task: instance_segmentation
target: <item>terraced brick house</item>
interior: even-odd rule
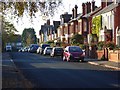
[[[95,1],[94,0],[90,3],[91,2],[83,3],[82,6],[83,15],[82,18],[82,34],[84,37],[84,43],[86,43],[90,44],[92,42],[97,42],[98,41],[97,38],[97,34],[92,33],[92,29],[94,25],[93,26],[92,21],[93,15],[94,15],[98,12],[102,10],[104,7],[97,7],[96,5],[95,7]],[[104,6],[104,3],[105,2],[100,3],[103,4],[103,6]]]
[[[50,40],[54,40],[54,31],[55,33],[53,25],[50,25],[50,21],[48,19],[47,23],[46,23],[43,25],[41,25],[41,30],[39,32],[40,37],[39,42],[39,43],[46,42]]]
[[[57,28],[60,26],[60,21],[53,21],[54,31],[55,31],[54,34],[54,40],[57,40],[58,38]]]
[[[101,29],[99,31],[99,41],[113,41],[116,45],[120,46],[120,16],[119,18],[120,12],[120,2],[116,1],[112,1],[114,2],[105,2],[104,8],[100,11],[94,15],[94,18],[101,16],[102,17],[101,22]]]
[[[60,22],[60,27],[59,25],[57,32],[58,30],[58,37],[61,42],[65,43],[69,43],[69,23],[68,23],[70,20],[72,16],[73,15],[69,14],[67,12],[61,15],[60,16],[61,21]]]

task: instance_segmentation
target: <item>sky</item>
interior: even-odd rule
[[[15,19],[11,21],[15,24],[14,25],[19,32],[15,33],[18,34],[22,34],[22,33],[24,29],[25,28],[29,28],[33,27],[35,30],[37,37],[38,39],[39,37],[39,31],[41,27],[41,25],[42,25],[46,22],[44,21],[43,20],[41,16],[40,17],[40,12],[37,12],[36,14],[36,18],[33,19],[33,23],[30,22],[30,19],[27,18],[30,16],[25,16],[24,14],[23,18],[20,18],[18,23],[16,23],[16,19]],[[55,14],[56,15],[52,18],[50,18],[51,23],[54,19],[54,21],[59,21],[60,19],[60,15],[64,13],[65,12],[67,12],[71,14],[72,12],[72,7],[73,9],[75,5],[78,5],[78,13],[81,13],[82,11],[82,3],[86,3],[88,1],[89,2],[90,1],[91,3],[92,0],[63,0],[63,6],[59,7],[59,8]],[[98,6],[102,5],[101,4],[101,0],[94,0],[95,1],[95,5]]]

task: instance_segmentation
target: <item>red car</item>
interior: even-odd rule
[[[84,61],[85,53],[79,46],[67,46],[64,51],[63,56],[63,61],[80,61],[78,60]]]

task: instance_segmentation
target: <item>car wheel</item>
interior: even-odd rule
[[[70,62],[70,58],[68,56],[67,61]]]
[[[83,59],[82,57],[81,62],[84,62],[84,58]]]
[[[63,57],[63,61],[66,61],[66,59],[64,55]]]
[[[52,57],[53,57],[51,54],[49,55]]]

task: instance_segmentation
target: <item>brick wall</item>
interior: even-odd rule
[[[97,52],[97,56],[99,60],[103,57],[104,53],[104,50],[98,50]]]
[[[120,62],[120,51],[118,50],[115,51],[111,50],[109,52],[109,61],[118,62]]]
[[[119,50],[113,51],[114,50],[109,50],[108,55],[108,60],[111,61],[116,62],[120,62],[120,51]],[[104,53],[104,50],[98,50],[97,52],[97,56],[99,60],[103,57]]]
[[[120,27],[120,16],[119,18],[120,12],[120,2],[118,7],[114,9],[114,13],[115,17],[114,15],[114,20],[115,24],[114,22],[114,30],[115,28],[114,32],[114,37],[115,35],[114,40],[115,44],[116,42],[116,28],[119,27]]]

